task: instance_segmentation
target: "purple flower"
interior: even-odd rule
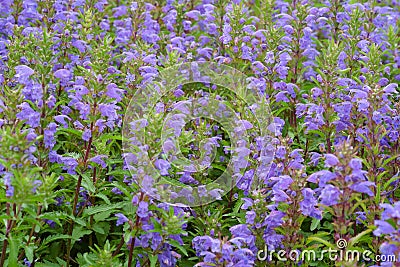
[[[311,163],[315,166],[317,166],[319,162],[319,160],[321,157],[322,156],[318,153],[316,152],[312,152],[310,153],[311,157]]]
[[[72,45],[79,50],[80,53],[84,53],[86,49],[86,42],[85,42],[81,40],[76,40],[72,42]],[[68,75],[66,78],[67,78],[70,76]],[[60,77],[55,76],[58,78]]]
[[[165,176],[169,175],[168,170],[170,167],[171,166],[169,162],[163,159],[157,159],[154,164],[157,169],[160,170],[161,175]]]
[[[380,236],[383,234],[391,234],[391,233],[395,232],[395,230],[393,226],[389,223],[385,221],[381,220],[375,220],[375,224],[377,227],[377,229],[373,232],[375,236]]]
[[[398,254],[398,246],[395,245],[397,244],[391,244],[387,242],[384,242],[380,247],[381,256],[383,259],[382,255],[391,256],[396,255],[396,251]],[[382,261],[381,266],[387,267],[391,267],[394,265],[390,262],[383,262]],[[399,262],[400,260],[397,256],[397,261]],[[387,259],[389,258],[387,257],[386,257]],[[399,253],[398,255],[400,256]]]
[[[27,124],[31,126],[33,128],[40,126],[40,113],[33,110],[28,103],[24,102],[18,106],[19,108],[20,106],[21,110],[20,112],[16,114],[16,117],[21,120],[25,120]]]
[[[337,204],[341,193],[340,192],[337,188],[332,185],[326,185],[322,190],[320,196],[321,204],[328,206],[331,206]]]
[[[278,117],[274,117],[274,122],[272,123],[268,126],[268,130],[275,134],[276,136],[280,136],[282,134],[283,126],[285,125],[285,121]]]
[[[38,180],[35,180],[33,183],[32,192],[35,193],[36,193],[37,188],[42,185],[42,181]]]
[[[14,187],[12,185],[11,177],[14,176],[10,173],[6,172],[3,177],[3,181],[5,186],[6,186],[6,197],[10,198],[13,197],[14,193]]]
[[[254,169],[252,169],[247,171],[246,171],[243,176],[242,176],[238,179],[237,186],[240,189],[245,191],[245,195],[249,192],[251,185],[253,181],[254,173],[255,172]]]
[[[197,10],[192,10],[188,12],[185,15],[188,17],[197,21],[199,17],[202,14]]]
[[[24,260],[24,265],[30,267],[32,266],[32,264],[27,258],[24,258],[23,262]]]
[[[320,187],[324,187],[328,181],[329,182],[331,180],[336,178],[337,176],[336,174],[331,172],[327,170],[321,170],[310,175],[308,179],[307,180],[308,182],[317,183],[318,183]]]
[[[278,146],[276,152],[276,158],[281,159],[285,159],[286,153],[286,147],[284,146]]]
[[[127,14],[127,7],[123,5],[112,9],[112,10],[114,13],[113,15],[115,19],[116,18],[123,16]]]
[[[123,93],[124,95],[124,90],[120,89],[119,89],[117,85],[113,83],[110,84],[106,86],[107,90],[106,94],[108,97],[113,98],[118,102],[120,102],[122,99]]]
[[[322,213],[320,210],[315,207],[318,203],[316,198],[314,196],[314,192],[312,189],[308,188],[304,188],[302,191],[303,196],[303,200],[300,203],[300,208],[301,210],[303,215],[305,215],[313,217],[319,220],[322,219]]]
[[[339,164],[339,160],[338,159],[335,155],[331,154],[325,154],[325,167],[331,167],[335,166]]]
[[[34,72],[31,68],[25,65],[20,65],[15,67],[16,73],[15,77],[19,83],[26,84],[29,79],[29,78]]]
[[[246,214],[246,223],[252,225],[250,224],[254,224],[254,221],[256,217],[256,215],[255,211],[247,211]]]
[[[383,203],[385,204],[380,204],[380,208],[384,208],[384,210],[381,215],[381,217],[383,220],[387,220],[391,218],[398,219],[400,219],[400,201],[399,201],[395,203],[394,204],[393,206],[389,204]]]
[[[242,198],[242,199],[244,202],[241,208],[241,209],[245,209],[245,210],[252,206],[253,204],[253,200],[250,198]]]
[[[52,228],[55,228],[56,224],[53,220],[46,219],[42,220]]]
[[[69,79],[71,74],[71,72],[69,70],[65,69],[61,69],[57,70],[54,74],[55,77],[59,79],[66,80],[64,79]]]
[[[213,189],[209,191],[209,195],[212,197],[217,200],[221,200],[221,194],[223,191],[223,190],[216,188],[217,189]]]
[[[273,51],[270,51],[266,53],[266,55],[265,60],[264,58],[265,63],[269,64],[273,64],[275,62],[274,53]]]
[[[99,104],[99,110],[101,114],[101,115],[106,117],[110,120],[114,120],[118,118],[118,116],[116,110],[119,110],[120,108],[120,107],[115,105],[115,103],[110,103],[112,104]]]
[[[183,96],[184,94],[183,90],[179,89],[178,89],[174,91],[174,96],[178,98]]]
[[[82,139],[85,141],[89,141],[92,135],[92,133],[90,129],[85,129],[83,133],[82,134]]]
[[[68,128],[68,124],[65,120],[66,118],[69,122],[71,120],[68,116],[64,115],[58,115],[54,117],[55,121],[61,124],[62,124],[62,125],[64,128]]]
[[[149,213],[148,208],[148,203],[144,201],[140,201],[138,207],[137,211],[137,215],[141,218],[145,218],[147,217]]]
[[[61,163],[65,164],[64,165],[62,169],[67,171],[67,173],[72,174],[76,174],[76,172],[75,170],[78,165],[78,163],[75,158],[69,157],[61,157],[60,159]]]
[[[176,115],[172,115],[170,120],[168,120],[168,124],[167,122],[168,127],[173,128],[175,136],[179,136],[181,132],[182,129],[185,125],[186,124],[184,120],[185,116],[184,114],[174,114]]]
[[[286,91],[282,91],[280,92],[275,96],[276,100],[276,102],[290,102],[288,98],[287,99],[286,95],[288,92]]]
[[[118,213],[114,215],[118,218],[116,224],[117,226],[122,225],[126,222],[128,222],[129,221],[127,217],[123,214],[122,213]]]
[[[350,167],[355,171],[361,170],[362,168],[362,160],[360,159],[351,159],[350,163],[349,164]]]
[[[287,190],[292,183],[293,183],[293,179],[289,176],[288,175],[284,175],[282,176],[270,178],[272,179],[270,180],[277,181],[272,188],[272,189]]]
[[[373,195],[374,197],[374,193],[371,191],[370,186],[375,186],[375,184],[374,182],[366,181],[362,181],[364,182],[359,182],[351,185],[350,188],[355,191],[357,192],[364,193],[372,197]]]
[[[104,161],[103,159],[108,157],[105,155],[98,155],[88,160],[90,161],[100,165],[102,168],[106,168],[107,166],[107,165]]]

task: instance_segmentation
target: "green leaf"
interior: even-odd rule
[[[313,218],[312,221],[310,228],[311,231],[313,231],[318,228],[320,224],[320,220],[319,220],[315,218]]]
[[[72,236],[72,245],[82,237],[86,235],[90,234],[94,231],[90,230],[84,230],[83,227],[79,226],[73,229]]]
[[[109,199],[105,194],[101,193],[97,193],[95,196],[104,200],[105,203],[106,201],[106,204],[111,205],[111,203]]]
[[[365,230],[349,240],[348,245],[347,247],[350,248],[359,242],[362,238],[363,237],[373,231],[371,230],[373,229],[369,229]]]
[[[321,132],[323,131],[317,130],[309,130],[308,129],[307,134],[316,134],[325,139],[326,137],[325,133]]]
[[[95,232],[101,234],[105,234],[105,232],[103,228],[98,224],[94,224],[92,228]]]
[[[149,256],[150,264],[151,267],[156,267],[156,266],[158,259],[157,255],[147,255]]]
[[[243,200],[238,200],[235,205],[233,209],[233,213],[238,213],[240,209],[244,202]]]
[[[55,263],[50,262],[46,260],[45,259],[44,263],[36,263],[35,266],[40,267],[60,267],[60,265]]]
[[[61,234],[55,234],[57,235],[52,235],[44,239],[43,243],[41,245],[42,247],[56,240],[65,239],[69,239],[73,238],[69,235]]]
[[[25,249],[25,254],[29,262],[33,262],[34,254],[33,255],[34,247],[30,245],[28,246],[26,246]]]
[[[171,239],[170,238],[167,242],[171,245],[177,248],[186,256],[188,256],[188,254],[185,248],[178,243],[178,241]]]
[[[399,179],[400,179],[400,176],[396,175],[394,176],[385,183],[383,189],[386,190],[387,190],[387,189],[391,183]]]
[[[399,156],[400,158],[400,154],[398,154],[396,155],[391,157],[385,160],[381,166],[383,168],[389,163],[394,160],[398,158]]]
[[[96,191],[96,187],[95,187],[92,179],[87,175],[86,174],[82,174],[82,187],[83,187],[89,191],[91,193],[95,193]]]
[[[18,267],[18,252],[19,248],[16,242],[12,237],[11,234],[8,239],[10,246],[10,252],[8,258],[8,266],[11,267]]]
[[[96,214],[102,212],[116,210],[123,207],[125,204],[121,202],[116,204],[108,205],[106,204],[94,206],[95,207],[89,207],[84,210],[83,215],[88,216]]]
[[[101,212],[94,215],[93,218],[96,222],[103,221],[108,218],[109,218],[112,211],[103,211],[105,212]]]
[[[72,134],[78,136],[80,139],[82,135],[82,131],[76,130],[77,129],[65,128],[59,128],[57,131],[57,133],[64,133],[68,135],[68,134]]]

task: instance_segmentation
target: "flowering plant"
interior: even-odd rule
[[[138,2],[122,0],[60,0],[48,1],[26,0],[0,0],[0,266],[342,266],[396,266],[400,261],[400,90],[400,2],[395,0],[322,0],[169,0]],[[264,258],[259,256],[266,250],[288,253],[311,250],[318,254],[318,259],[292,259],[283,263],[279,254]],[[333,260],[323,253],[328,248],[343,252],[370,251],[369,259],[342,258]]]

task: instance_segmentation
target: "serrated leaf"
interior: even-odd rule
[[[104,204],[102,205],[98,205],[93,207],[89,207],[84,210],[83,214],[87,216],[93,215],[102,212],[116,210],[121,208],[126,204],[122,203],[115,203],[117,204],[108,205]]]
[[[82,237],[86,235],[90,234],[94,231],[90,230],[86,229],[86,230],[79,226],[74,228],[72,234],[72,245]]]
[[[373,231],[371,230],[373,229],[369,229],[365,230],[349,240],[348,245],[349,249],[350,248],[359,242],[362,238],[363,237]]]
[[[111,203],[109,199],[105,194],[101,193],[97,193],[95,196],[102,199],[102,201],[103,199],[105,203],[106,201],[106,204],[110,205]]]
[[[62,132],[69,134],[77,135],[80,139],[82,135],[82,131],[76,130],[77,129],[65,128],[61,128],[57,130],[57,133],[64,133]]]
[[[97,233],[101,234],[105,234],[105,232],[103,228],[98,224],[94,224],[92,227],[93,230]]]
[[[93,181],[88,175],[84,174],[82,174],[82,187],[89,191],[91,193],[95,193],[96,191],[96,187],[94,185]]]
[[[244,202],[243,200],[238,200],[235,205],[233,209],[234,214],[235,213],[238,213],[239,211],[239,210]]]
[[[106,212],[101,212],[94,215],[93,218],[96,222],[103,221],[108,218],[110,217],[112,211],[104,211]]]
[[[55,235],[50,236],[46,238],[45,238],[41,245],[42,246],[44,246],[54,241],[62,239],[69,239],[73,238],[69,235],[61,234],[57,234]]]

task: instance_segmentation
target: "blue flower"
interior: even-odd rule
[[[58,70],[54,73],[54,75],[55,77],[60,79],[62,80],[69,79],[71,75],[71,72],[69,70],[65,69],[60,69]]]
[[[117,226],[122,225],[126,222],[130,221],[129,220],[125,215],[121,213],[118,213],[114,215],[118,218],[116,224]]]
[[[141,218],[146,218],[149,214],[148,206],[148,202],[142,201],[140,201],[138,207],[137,211],[137,215]]]
[[[375,224],[377,227],[377,229],[373,232],[375,236],[380,236],[383,234],[390,234],[394,232],[395,230],[393,226],[389,223],[385,221],[381,220],[375,220]]]
[[[106,168],[107,166],[107,165],[104,161],[103,159],[108,157],[106,156],[108,155],[98,155],[94,157],[89,159],[89,161],[93,162],[100,165],[102,168]]]
[[[322,219],[322,212],[318,209],[316,207],[317,203],[318,204],[317,200],[314,196],[314,192],[312,189],[308,188],[304,188],[302,191],[303,196],[303,200],[300,203],[300,208],[302,212],[303,215],[305,215],[313,217],[319,220]]]
[[[22,104],[18,106],[19,108],[20,106],[21,110],[20,112],[16,114],[16,117],[21,120],[25,120],[27,124],[31,126],[33,128],[40,126],[40,113],[33,110],[28,103],[24,102]]]
[[[161,175],[165,176],[169,175],[169,174],[168,170],[171,166],[169,162],[163,159],[157,159],[154,164],[157,169],[160,170]]]
[[[374,193],[371,191],[370,186],[375,186],[375,184],[374,182],[366,181],[362,181],[364,182],[359,182],[351,185],[350,188],[355,191],[357,192],[364,193],[370,196],[370,197],[374,196]]]
[[[20,65],[15,67],[16,73],[15,77],[19,83],[20,83],[24,84],[28,82],[29,78],[34,72],[31,68],[25,65]]]
[[[325,154],[325,167],[331,167],[335,166],[339,164],[339,160],[338,159],[335,155],[331,154]]]
[[[340,193],[339,189],[338,189],[332,185],[326,185],[322,190],[320,195],[321,203],[322,204],[327,206],[331,206],[337,204],[341,193]]]

